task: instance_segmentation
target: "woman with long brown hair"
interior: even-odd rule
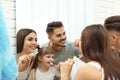
[[[30,29],[23,28],[25,29],[20,29],[17,33],[17,53],[16,57],[18,66],[19,73],[17,79],[18,80],[26,80],[28,76],[30,69],[31,64],[32,66],[32,61],[34,60],[31,60],[35,57],[34,56],[30,54],[33,53],[33,52],[37,47],[38,46],[37,41],[37,34],[34,30]]]
[[[79,68],[74,78],[74,80],[120,80],[120,60],[116,55],[116,54],[111,51],[111,48],[108,33],[106,29],[100,24],[92,24],[94,25],[90,25],[85,28],[82,32],[81,41],[81,46],[83,47],[81,47],[83,55],[88,61],[86,64]],[[73,63],[73,60],[69,60],[61,64],[60,68],[61,72],[61,80],[68,80]]]
[[[101,25],[99,24],[93,24],[95,25],[90,25],[85,28],[82,32],[81,40],[82,52],[85,58],[86,58],[90,61],[89,62],[81,67],[80,67],[75,76],[74,80],[119,80],[120,78],[120,63],[119,65],[120,59],[115,56],[111,51],[110,46],[109,38],[107,30]]]

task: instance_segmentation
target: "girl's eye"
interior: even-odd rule
[[[51,57],[54,58],[54,56]]]

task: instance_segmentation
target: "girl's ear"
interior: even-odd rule
[[[40,56],[38,56],[38,60],[41,61],[42,61],[42,57]]]

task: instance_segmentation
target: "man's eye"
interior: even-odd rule
[[[56,36],[58,37],[62,36],[60,35],[60,34]]]
[[[37,43],[37,38],[35,40]]]
[[[67,34],[65,33],[64,31],[63,35]]]

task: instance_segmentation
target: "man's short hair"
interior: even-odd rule
[[[104,25],[108,31],[113,31],[111,30],[120,31],[120,16],[116,15],[117,16],[111,16],[105,19]]]
[[[61,21],[54,21],[49,23],[48,22],[46,30],[47,34],[53,33],[54,29],[57,28],[64,27]]]

